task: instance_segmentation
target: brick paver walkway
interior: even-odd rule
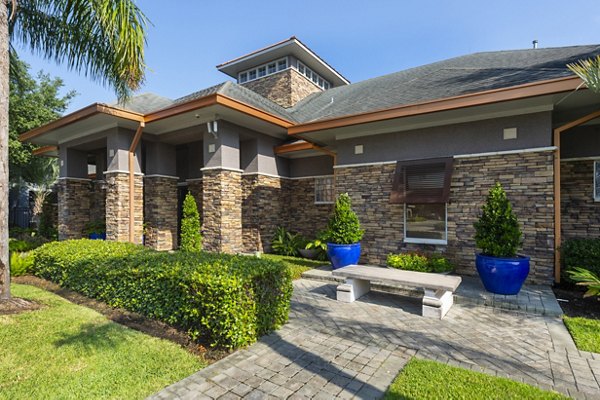
[[[476,305],[456,304],[443,321],[425,319],[420,316],[420,300],[373,291],[352,304],[335,302],[335,284],[303,280],[295,281],[290,321],[286,326],[246,349],[239,351],[154,395],[153,399],[264,398],[380,398],[396,375],[411,357],[416,356],[532,384],[547,389],[553,389],[577,398],[600,398],[600,355],[577,351],[560,318],[509,312]]]

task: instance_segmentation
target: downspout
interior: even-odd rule
[[[136,149],[140,141],[145,123],[141,120],[137,129],[129,149],[128,159],[129,177],[129,240],[131,243],[135,243],[134,226],[135,224],[134,213],[135,180],[134,179],[135,175],[134,160]]]
[[[584,116],[578,119],[554,129],[553,134],[553,141],[555,148],[556,146],[554,161],[554,231],[555,241],[554,264],[554,277],[556,283],[560,283],[561,273],[561,267],[560,263],[561,259],[560,255],[561,235],[561,193],[560,170],[560,147],[561,133],[567,130],[585,123],[597,118],[600,117],[600,110]]]

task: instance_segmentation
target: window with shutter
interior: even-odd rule
[[[391,203],[405,204],[404,221],[404,241],[414,243],[447,244],[447,205],[450,195],[450,185],[453,163],[453,158],[445,158],[441,159],[435,159],[401,162],[397,163],[390,200]]]

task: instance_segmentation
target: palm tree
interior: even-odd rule
[[[51,192],[54,185],[57,181],[59,174],[59,167],[56,159],[48,157],[35,157],[25,168],[21,170],[21,186],[27,188],[33,195],[33,208],[32,210],[34,225],[40,234],[40,219],[46,199]]]
[[[582,79],[588,88],[590,90],[596,93],[600,93],[600,54],[594,58],[580,60],[574,63],[567,64],[567,67],[574,73]]]
[[[11,41],[18,43],[47,59],[55,60],[83,73],[93,79],[113,88],[121,100],[126,99],[131,90],[136,90],[143,82],[145,70],[144,59],[144,49],[148,20],[132,0],[0,0],[0,299],[10,299],[10,273],[8,265],[8,188],[9,183],[8,164],[8,110],[10,53],[15,51],[11,47]]]

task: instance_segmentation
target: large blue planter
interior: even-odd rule
[[[91,233],[88,235],[89,239],[96,240],[106,240],[106,233]]]
[[[327,243],[327,254],[332,264],[333,270],[338,269],[350,265],[357,264],[359,260],[361,251],[361,247],[360,242],[352,244],[339,244]]]
[[[520,290],[529,273],[530,267],[530,258],[525,256],[519,256],[512,258],[502,258],[489,256],[481,254],[476,254],[476,267],[482,282],[487,291],[498,294],[507,295],[516,295]]]

